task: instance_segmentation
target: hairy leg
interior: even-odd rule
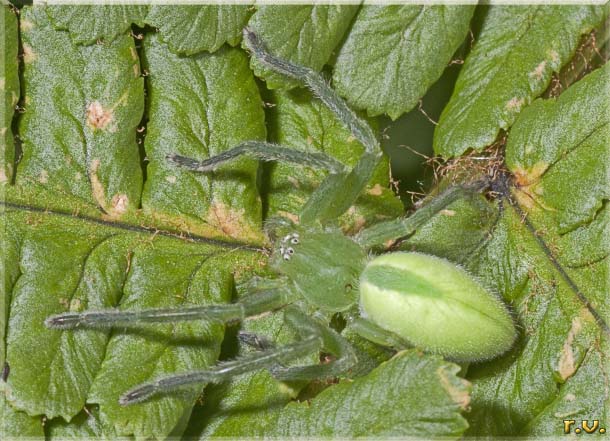
[[[170,392],[186,386],[197,384],[216,383],[227,381],[236,376],[249,372],[271,367],[281,363],[285,363],[319,351],[322,344],[321,338],[317,335],[313,334],[308,337],[293,343],[262,351],[252,353],[228,362],[224,362],[206,370],[187,372],[162,378],[150,383],[139,385],[122,395],[119,400],[120,404],[127,405],[141,402],[157,394]]]
[[[368,340],[378,345],[399,350],[411,347],[409,344],[391,332],[385,330],[368,320],[359,317],[353,319],[350,323],[350,327],[355,333]]]
[[[310,224],[319,221],[333,221],[352,205],[370,180],[374,171],[382,156],[381,148],[373,132],[367,123],[356,115],[343,100],[327,83],[321,75],[309,68],[293,64],[269,53],[255,34],[246,28],[244,32],[244,41],[247,47],[258,60],[270,69],[280,74],[298,81],[306,87],[329,108],[363,146],[365,150],[358,163],[353,169],[349,170],[338,161],[324,154],[299,151],[288,147],[257,141],[246,142],[227,151],[203,161],[199,161],[177,155],[168,155],[168,160],[188,169],[201,172],[213,171],[222,164],[242,156],[248,156],[267,161],[275,160],[324,169],[329,171],[329,175],[312,195],[300,213],[301,223]]]
[[[75,313],[65,313],[51,316],[45,320],[45,325],[50,328],[63,330],[78,328],[107,328],[119,326],[124,327],[135,327],[144,323],[157,323],[199,320],[212,320],[226,323],[236,321],[240,321],[249,316],[255,315],[285,306],[292,301],[283,289],[273,289],[272,290],[262,291],[250,296],[245,297],[242,302],[233,304],[203,306],[180,308],[169,308],[147,309],[135,311],[124,311],[113,309]]]
[[[247,141],[208,159],[201,161],[175,154],[167,155],[167,160],[181,167],[192,171],[201,172],[210,172],[215,170],[224,164],[242,156],[246,156],[264,161],[279,161],[288,162],[303,166],[326,170],[333,174],[341,173],[346,171],[345,165],[333,158],[323,153],[310,152],[306,152],[275,144],[259,141]]]
[[[285,318],[288,323],[302,335],[318,335],[322,342],[322,350],[336,357],[328,363],[293,367],[284,367],[276,365],[270,369],[273,376],[277,379],[283,381],[322,379],[336,377],[347,371],[357,362],[357,358],[351,344],[343,337],[329,327],[322,319],[312,318],[306,315],[295,307],[289,307],[285,313]]]
[[[365,248],[371,248],[384,245],[385,243],[406,237],[412,234],[420,227],[430,220],[436,214],[454,202],[465,197],[471,197],[479,193],[488,186],[488,182],[482,181],[467,185],[450,187],[442,193],[432,199],[426,204],[410,216],[379,223],[360,232],[356,237],[356,241]]]
[[[329,175],[312,195],[304,207],[300,215],[301,222],[305,224],[321,221],[334,220],[349,208],[355,201],[370,180],[374,171],[382,156],[381,148],[373,132],[368,124],[354,113],[345,102],[329,85],[321,75],[309,68],[296,65],[275,56],[266,51],[263,43],[259,40],[258,36],[246,28],[244,32],[244,41],[246,46],[259,61],[270,69],[297,81],[304,85],[333,112],[338,119],[347,127],[352,134],[363,146],[365,150],[357,165],[348,173]]]
[[[325,340],[319,331],[319,325],[307,316],[299,312],[297,308],[289,307],[285,313],[285,320],[294,327],[302,338],[296,342],[280,346],[264,345],[268,348],[240,357],[230,361],[224,362],[205,370],[196,371],[173,375],[159,379],[153,382],[140,385],[125,393],[119,400],[121,404],[127,405],[143,401],[156,394],[165,393],[187,386],[198,384],[226,382],[234,377],[250,372],[267,368],[273,370],[277,368],[282,364],[304,357],[313,353],[319,353],[323,346]],[[246,342],[258,344],[246,337]]]

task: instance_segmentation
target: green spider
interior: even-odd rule
[[[410,216],[378,224],[362,231],[354,237],[345,236],[333,223],[352,205],[368,183],[382,156],[380,146],[370,127],[351,110],[317,72],[276,57],[267,52],[255,34],[245,28],[244,41],[251,54],[268,68],[302,84],[327,106],[366,149],[353,169],[322,153],[303,152],[279,145],[256,141],[246,142],[202,162],[172,154],[167,160],[194,172],[210,172],[237,157],[248,156],[264,161],[284,161],[298,165],[326,170],[329,174],[303,207],[297,225],[285,220],[276,220],[269,223],[270,237],[275,238],[270,266],[278,276],[261,284],[255,291],[238,303],[197,307],[132,311],[106,310],[59,314],[48,318],[45,325],[56,329],[124,327],[146,322],[172,322],[186,320],[210,320],[231,323],[266,312],[283,309],[285,321],[295,329],[300,338],[286,345],[260,344],[264,337],[244,335],[243,340],[260,350],[204,370],[180,373],[137,386],[120,397],[119,402],[124,405],[140,402],[160,393],[167,393],[188,385],[224,382],[238,375],[261,369],[269,369],[275,378],[282,381],[333,378],[345,373],[358,362],[354,349],[342,335],[330,327],[328,317],[339,312],[359,335],[375,343],[390,347],[400,347],[405,342],[458,361],[486,360],[502,354],[512,346],[516,334],[512,319],[504,304],[461,269],[444,259],[417,253],[394,252],[371,258],[372,253],[388,241],[408,236],[438,212],[468,192],[479,191],[487,184],[476,183],[469,187],[452,187]],[[292,361],[321,352],[334,356],[329,363],[291,367]]]

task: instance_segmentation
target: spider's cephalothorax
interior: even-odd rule
[[[341,334],[330,327],[328,318],[335,313],[341,313],[357,334],[378,344],[392,346],[406,342],[453,359],[467,361],[493,358],[509,349],[515,337],[515,330],[506,306],[463,270],[444,259],[416,253],[387,253],[377,257],[370,256],[385,244],[409,235],[434,215],[468,191],[481,188],[452,187],[408,217],[383,222],[362,231],[353,237],[346,236],[333,224],[356,200],[370,180],[382,154],[378,141],[369,126],[352,111],[318,73],[269,54],[255,35],[247,29],[243,31],[245,44],[257,60],[271,70],[301,83],[328,107],[364,147],[364,152],[352,170],[326,154],[301,151],[280,145],[250,140],[203,162],[171,154],[167,160],[194,172],[207,173],[238,157],[246,155],[265,161],[283,161],[327,171],[327,177],[313,193],[299,214],[299,225],[279,222],[270,268],[276,272],[274,279],[259,285],[255,292],[244,297],[239,303],[174,309],[154,309],[134,311],[107,310],[60,314],[46,319],[47,326],[62,330],[80,327],[100,328],[133,326],[145,322],[171,322],[183,320],[205,320],[229,323],[282,308],[285,321],[296,329],[300,339],[282,346],[268,345],[260,350],[205,370],[180,373],[138,386],[122,395],[120,402],[126,405],[142,401],[155,394],[167,392],[186,385],[225,381],[243,373],[266,368],[279,380],[306,380],[337,377],[353,367],[358,360],[351,345]],[[305,366],[289,366],[292,361],[320,352],[334,355],[328,363]]]
[[[334,312],[346,311],[358,301],[357,285],[358,279],[366,264],[366,255],[363,249],[350,238],[343,235],[339,232],[331,232],[311,231],[301,228],[286,235],[279,241],[279,245],[272,259],[272,267],[287,278],[292,288],[302,297],[315,306],[325,311]]]

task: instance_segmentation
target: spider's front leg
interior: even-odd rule
[[[206,160],[201,161],[175,154],[167,155],[167,160],[181,167],[192,171],[205,173],[214,171],[224,164],[242,156],[245,156],[264,161],[281,161],[288,162],[319,169],[326,170],[331,174],[344,173],[346,168],[342,163],[331,157],[323,153],[305,152],[293,149],[288,147],[261,141],[247,141]]]
[[[241,321],[245,318],[280,308],[295,300],[283,289],[270,289],[261,291],[245,298],[241,303],[177,308],[158,308],[133,311],[124,311],[116,309],[108,309],[95,311],[71,312],[54,315],[47,318],[44,323],[48,328],[64,330],[80,328],[101,329],[115,327],[138,327],[145,323],[172,323],[180,321],[206,320],[227,323]]]
[[[266,161],[282,161],[304,166],[326,170],[330,173],[306,203],[300,215],[301,222],[305,224],[333,220],[345,212],[355,201],[370,180],[382,156],[381,148],[373,132],[367,123],[356,115],[343,100],[327,83],[321,75],[309,68],[293,64],[269,53],[255,34],[246,28],[244,32],[244,42],[253,55],[264,65],[275,72],[297,81],[306,87],[330,109],[364,147],[364,152],[355,167],[350,170],[342,163],[324,153],[307,152],[284,146],[258,141],[248,141],[218,155],[203,161],[199,161],[177,155],[168,155],[168,160],[182,167],[199,172],[211,172],[223,164],[241,156],[247,156]]]

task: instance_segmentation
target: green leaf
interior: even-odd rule
[[[261,204],[256,185],[258,163],[254,160],[242,159],[232,162],[227,172],[218,172],[212,175],[197,174],[182,170],[167,162],[166,155],[173,153],[203,159],[229,149],[242,141],[265,138],[264,114],[260,97],[245,54],[241,50],[225,48],[213,54],[203,53],[193,58],[182,58],[170,52],[155,34],[145,39],[146,66],[150,74],[148,91],[150,102],[148,111],[150,120],[147,127],[146,148],[148,162],[147,179],[142,198],[144,212],[177,228],[208,236],[218,235],[257,240],[261,240]]]
[[[158,397],[128,408],[119,405],[117,397],[137,385],[171,373],[182,372],[214,365],[220,352],[224,329],[222,325],[197,321],[145,329],[140,332],[115,334],[106,347],[105,357],[89,393],[88,402],[100,403],[100,408],[113,423],[116,431],[123,435],[133,434],[137,437],[149,437],[164,438],[190,414],[202,387],[195,386],[184,392]],[[159,243],[138,254],[138,248],[132,251],[130,275],[123,285],[122,308],[134,310],[154,307],[225,303],[229,301],[232,290],[232,273],[240,259],[245,262],[243,253],[229,254],[230,249],[224,250],[215,247],[207,249],[199,245],[187,248],[182,244],[173,243],[163,244]]]
[[[588,306],[606,317],[609,313],[610,210],[606,159],[609,155],[607,66],[573,85],[557,99],[536,102],[522,111],[508,134],[505,167],[509,169],[513,204],[495,199],[493,192],[459,200],[410,237],[399,239],[393,246],[429,252],[460,263],[511,304],[520,334],[517,345],[503,357],[459,371],[453,364],[411,349],[384,363],[392,354],[352,334],[349,316],[326,317],[357,347],[358,365],[337,380],[289,384],[277,382],[265,371],[249,374],[222,385],[191,388],[128,407],[119,407],[117,397],[136,384],[172,373],[204,368],[253,348],[237,347],[236,329],[198,322],[108,330],[51,331],[42,324],[49,315],[65,311],[114,307],[125,310],[230,302],[236,283],[264,270],[266,257],[257,246],[268,241],[261,226],[271,215],[295,216],[324,174],[305,168],[242,159],[205,176],[169,166],[164,155],[174,152],[203,159],[250,139],[265,139],[312,151],[324,151],[351,166],[363,150],[318,102],[302,90],[271,92],[253,76],[246,53],[223,43],[238,44],[240,21],[225,20],[221,12],[239,10],[247,20],[247,8],[225,5],[181,8],[149,6],[139,14],[123,15],[130,7],[74,9],[57,18],[50,8],[21,8],[21,36],[16,35],[14,17],[1,31],[24,46],[20,80],[26,110],[12,127],[23,141],[23,158],[15,172],[16,185],[4,185],[0,207],[1,330],[10,373],[0,395],[1,435],[26,434],[47,438],[148,438],[230,436],[372,436],[459,437],[465,434],[488,436],[536,436],[563,433],[562,417],[603,421],[608,416],[608,347]],[[353,41],[363,44],[357,32],[369,6],[354,20],[358,6],[275,6],[261,7],[250,21],[275,53],[320,70],[338,62],[332,51]],[[472,6],[456,8],[407,6],[428,19],[413,27],[424,37],[416,57],[403,59],[404,72],[421,72],[411,88],[415,101],[447,64],[468,28]],[[401,217],[403,208],[389,189],[388,165],[383,162],[360,199],[339,222],[348,235],[379,220]],[[599,9],[564,7],[557,16],[578,10],[555,33],[542,32],[538,17],[526,23],[536,37],[527,50],[555,48],[566,65],[581,32],[601,15]],[[239,329],[264,334],[281,343],[295,339],[279,312],[247,321]],[[495,176],[503,155],[485,163],[478,154],[447,163],[457,177]],[[400,13],[377,22],[366,41],[384,41],[399,32],[387,24],[402,21]],[[399,80],[412,77],[399,71],[395,79],[367,74],[367,93],[388,85],[399,98]],[[523,61],[513,50],[532,38],[516,24],[505,47],[516,66]],[[158,29],[142,28],[142,41],[127,34],[130,23],[145,24],[150,9]],[[84,24],[94,18],[107,35],[86,47],[75,43],[99,39]],[[443,27],[434,11],[462,11],[464,16]],[[385,67],[397,47],[370,45]],[[363,57],[352,64],[353,73],[368,72],[378,61]],[[592,305],[585,304],[556,268],[559,264]],[[73,13],[68,33],[54,26]],[[605,39],[598,33],[588,39],[601,50]],[[269,77],[271,88],[294,85]],[[496,8],[478,8],[484,19]],[[470,53],[473,57],[484,40],[481,36]],[[298,363],[319,362],[319,353]],[[4,65],[17,72],[15,58]],[[269,102],[265,116],[260,94]],[[6,159],[16,151],[5,145]],[[533,58],[530,73],[542,60]],[[369,121],[375,129],[384,122]]]
[[[530,437],[542,437],[552,433],[559,433],[558,427],[563,426],[563,420],[574,420],[577,424],[572,427],[572,431],[581,425],[582,420],[587,420],[591,427],[594,420],[598,420],[601,428],[607,428],[608,419],[610,415],[608,390],[608,386],[605,380],[608,376],[608,359],[601,354],[608,354],[609,349],[606,341],[603,347],[599,348],[591,348],[587,353],[581,365],[575,375],[567,380],[553,401],[524,428],[523,435]]]
[[[9,379],[11,404],[33,415],[61,416],[67,420],[78,413],[86,401],[98,404],[118,433],[162,437],[168,434],[184,416],[189,414],[199,390],[195,389],[180,395],[161,397],[127,408],[118,406],[118,397],[129,388],[163,374],[208,366],[215,363],[223,333],[222,325],[206,326],[200,322],[151,326],[110,336],[109,332],[89,331],[62,332],[47,329],[42,322],[50,315],[70,310],[96,309],[118,305],[125,309],[228,302],[232,288],[232,273],[255,256],[251,251],[239,251],[233,246],[154,235],[133,226],[105,224],[73,216],[30,212],[8,207],[4,215],[7,231],[17,230],[23,242],[19,250],[20,276],[13,290],[8,339],[7,360],[11,368]],[[32,360],[36,360],[38,369],[31,369]]]
[[[312,100],[311,94],[298,90],[287,92],[274,92],[273,97],[273,106],[268,114],[274,141],[287,146],[306,151],[321,151],[328,154],[351,167],[355,166],[364,149],[326,107],[317,100]],[[305,168],[296,168],[292,164],[274,163],[268,167],[266,187],[268,208],[268,216],[279,215],[296,220],[298,214],[312,192],[326,176],[326,172]],[[355,233],[367,225],[402,214],[403,207],[389,187],[390,174],[388,161],[384,158],[378,167],[362,196],[358,200],[355,206],[341,217],[340,222],[346,232]]]
[[[110,42],[130,29],[132,22],[143,27],[149,6],[127,5],[54,5],[45,8],[56,29],[68,30],[74,42],[80,44],[90,44],[100,40]]]
[[[458,156],[470,149],[479,150],[494,142],[501,129],[507,130],[513,124],[518,114],[546,89],[550,82],[553,72],[558,72],[573,56],[582,35],[601,23],[606,13],[602,6],[557,6],[539,5],[535,6],[491,6],[485,13],[480,34],[461,71],[452,97],[442,113],[434,138],[434,149],[437,154],[447,157]]]
[[[245,229],[232,231],[237,236],[260,239],[260,202],[255,186],[256,164],[246,160],[227,172],[217,171],[194,196],[187,172],[181,178],[188,183],[173,188],[160,171],[181,173],[166,166],[164,156],[154,149],[155,134],[176,136],[165,148],[172,149],[173,141],[201,136],[206,150],[225,149],[244,139],[265,137],[260,99],[244,54],[238,49],[186,60],[183,68],[198,73],[198,81],[187,81],[201,96],[192,126],[166,121],[176,89],[158,71],[170,53],[160,43],[149,42],[152,102],[148,113],[151,162],[146,184],[163,193],[154,200],[145,198],[144,210],[136,210],[142,188],[142,172],[135,132],[143,111],[143,83],[138,73],[139,59],[130,37],[119,37],[111,43],[86,47],[74,46],[67,33],[52,29],[42,8],[24,8],[22,12],[26,27],[22,33],[26,56],[24,71],[28,112],[18,126],[24,140],[24,158],[17,171],[17,185],[8,189],[2,204],[3,286],[10,309],[7,342],[9,405],[33,415],[70,420],[81,412],[85,403],[99,404],[103,436],[132,435],[141,438],[181,435],[201,388],[195,388],[126,408],[118,406],[118,396],[135,385],[173,372],[204,368],[216,363],[224,331],[223,326],[198,322],[140,328],[113,333],[85,330],[66,332],[48,330],[43,324],[44,318],[63,311],[116,307],[128,309],[221,303],[231,299],[234,271],[246,276],[263,259],[249,243],[227,241],[223,227],[241,225],[242,219],[218,210],[218,225],[189,220],[194,199],[207,206],[220,199],[244,218]],[[130,194],[127,210],[99,212],[100,194],[112,194],[118,188]],[[95,99],[113,110],[112,118],[88,120],[87,110]],[[197,235],[191,224],[225,239],[219,242]],[[165,217],[166,201],[182,201],[183,212],[174,207]],[[66,433],[86,423],[79,417]],[[185,102],[192,103],[192,95],[184,93]],[[242,92],[231,96],[235,85]]]
[[[44,434],[42,421],[41,417],[32,417],[23,412],[15,410],[7,401],[5,397],[6,383],[0,380],[0,434],[3,439],[19,439],[23,438],[34,439],[44,439]]]
[[[226,41],[234,47],[241,39],[242,29],[246,24],[250,15],[251,6],[243,4],[237,5],[227,4],[225,5],[198,5],[194,6],[182,5],[165,6],[161,5],[152,5],[146,20],[147,23],[158,28],[161,40],[167,43],[173,52],[190,55],[203,51],[216,52]]]
[[[556,100],[539,100],[523,112],[513,127],[506,151],[506,163],[520,186],[514,193],[516,198],[551,249],[601,317],[608,317],[609,237],[591,237],[595,242],[582,243],[576,231],[597,227],[595,221],[607,222],[607,178],[608,164],[600,159],[610,155],[610,92],[607,86],[610,65],[606,64],[570,88]],[[584,419],[601,419],[600,409],[589,407],[589,392],[576,394],[571,384],[585,382],[592,391],[595,387],[597,376],[588,376],[565,383],[579,373],[585,357],[602,361],[596,368],[601,376],[608,376],[607,352],[601,352],[600,330],[590,313],[563,280],[549,270],[548,256],[541,256],[547,267],[536,267],[537,277],[531,278],[518,297],[520,309],[524,311],[522,320],[528,337],[519,358],[510,367],[482,370],[480,384],[475,384],[474,398],[473,419],[476,423],[494,417],[495,427],[477,423],[479,433],[521,433],[526,423],[530,430],[537,430],[534,425],[547,406],[558,403],[562,395],[573,394],[571,408],[579,410]],[[490,402],[490,396],[506,396],[519,395],[518,403],[500,410]],[[579,260],[573,258],[574,251],[584,247],[594,248],[601,259],[593,261],[587,256]],[[522,385],[516,389],[507,385],[512,380]],[[552,433],[561,434],[563,428],[558,424]],[[525,366],[530,367],[532,373],[526,373]]]
[[[119,438],[115,431],[101,415],[98,407],[86,408],[72,419],[69,423],[60,418],[53,419],[45,424],[47,438],[54,439],[100,439],[117,440]]]
[[[466,381],[456,376],[459,367],[443,360],[439,357],[423,355],[413,349],[398,354],[391,360],[382,364],[368,375],[351,381],[346,381],[325,390],[309,403],[292,403],[279,413],[278,421],[272,433],[276,436],[354,437],[363,436],[383,437],[394,436],[425,438],[440,437],[459,438],[467,427],[466,422],[459,412],[468,406],[470,386]]]
[[[258,34],[270,52],[277,56],[318,71],[327,63],[335,48],[340,42],[358,8],[357,5],[264,5],[259,7],[248,23],[248,27],[253,31]],[[266,69],[255,59],[251,58],[250,64],[256,75],[265,79],[267,87],[271,89],[293,87],[298,84]]]
[[[0,32],[0,42],[3,56],[0,60],[0,83],[4,98],[0,118],[0,187],[11,181],[13,175],[14,147],[13,135],[11,125],[16,106],[19,100],[20,90],[18,71],[18,24],[16,14],[7,6],[2,5],[0,9],[2,28]]]
[[[293,402],[285,407],[277,406],[267,406],[263,409],[255,405],[238,410],[236,415],[225,419],[225,424],[229,421],[228,431],[205,432],[199,439],[208,439],[212,435],[225,435],[251,437],[343,437],[352,438],[360,436],[378,437],[397,436],[411,436],[419,438],[441,437],[458,438],[468,426],[460,412],[468,406],[470,386],[466,381],[456,376],[459,367],[443,360],[437,356],[427,356],[413,350],[400,353],[388,362],[383,363],[368,375],[354,380],[348,380],[327,388],[314,398],[305,402]]]
[[[516,195],[521,204],[533,211],[542,211],[557,225],[560,234],[572,231],[577,227],[592,221],[610,195],[607,179],[610,166],[607,161],[599,159],[610,157],[610,89],[606,84],[610,71],[610,65],[607,64],[567,91],[557,100],[538,100],[525,110],[513,128],[506,150],[506,164],[516,178],[520,188]]]
[[[0,60],[1,83],[3,88],[4,102],[0,116],[0,199],[4,200],[5,186],[12,180],[13,172],[14,154],[15,150],[11,126],[15,108],[18,102],[20,94],[18,72],[18,24],[16,16],[8,6],[0,6],[3,26],[0,30],[0,42],[4,54]],[[14,248],[7,237],[0,237],[0,247],[3,251],[4,258],[0,259],[0,275],[1,279],[0,292],[0,339],[2,346],[0,350],[0,366],[4,366],[5,354],[5,337],[10,301],[10,292],[18,270],[14,261]],[[0,228],[4,229],[4,225],[0,224]]]
[[[282,438],[289,437],[346,437],[371,436],[376,437],[399,436],[425,438],[438,437],[459,438],[468,425],[460,413],[468,406],[470,386],[468,382],[456,376],[459,367],[443,360],[439,357],[423,355],[415,350],[400,353],[388,362],[383,363],[368,375],[351,381],[345,381],[326,389],[310,401],[299,403],[293,402],[284,408],[269,413],[259,420],[263,424],[240,427],[237,433],[243,436],[259,436],[263,434]],[[275,423],[269,424],[270,417],[275,417]]]
[[[456,50],[465,38],[475,6],[425,6],[413,5],[387,6],[365,5],[361,9],[340,51],[334,67],[333,83],[338,92],[352,105],[360,109],[366,109],[369,115],[374,116],[386,113],[393,119],[412,109],[433,83],[438,80]]]
[[[143,81],[140,76],[139,59],[132,39],[127,36],[118,37],[111,43],[89,46],[76,46],[65,32],[55,31],[50,24],[43,7],[22,9],[21,36],[23,40],[25,97],[26,112],[20,121],[19,131],[22,141],[23,157],[19,165],[16,179],[18,186],[40,192],[47,205],[65,207],[57,201],[69,199],[80,206],[85,205],[94,210],[101,210],[110,217],[119,218],[136,210],[139,205],[142,182],[142,172],[135,130],[142,117],[144,105]]]
[[[470,367],[467,377],[473,384],[469,436],[513,436],[535,433],[537,420],[548,421],[550,408],[568,406],[585,419],[601,419],[603,413],[587,404],[591,395],[581,392],[596,387],[596,376],[579,375],[581,369],[591,373],[590,360],[602,360],[597,366],[599,376],[607,377],[608,356],[601,349],[601,329],[587,307],[578,297],[574,289],[556,269],[555,259],[602,317],[608,317],[608,260],[610,256],[608,237],[599,233],[608,229],[607,184],[607,164],[599,159],[608,157],[610,134],[610,98],[606,82],[610,69],[608,63],[567,90],[556,100],[539,100],[523,111],[510,133],[506,153],[506,162],[516,185],[512,192],[518,209],[505,202],[503,211],[499,214],[489,210],[465,210],[458,205],[451,207],[452,216],[441,215],[409,241],[409,246],[443,255],[448,253],[446,244],[438,244],[438,237],[448,237],[454,254],[459,255],[466,267],[513,304],[517,322],[522,330],[516,346],[499,360]],[[465,230],[459,225],[478,223],[484,226],[478,232]],[[563,426],[559,418],[548,435],[563,433]],[[478,247],[468,248],[463,244],[474,243],[477,236],[482,237]],[[535,230],[535,234],[522,222],[525,215]],[[544,240],[548,248],[541,248],[539,237]],[[598,391],[607,399],[608,391]],[[570,404],[561,402],[567,396]],[[471,252],[459,254],[464,249]]]

